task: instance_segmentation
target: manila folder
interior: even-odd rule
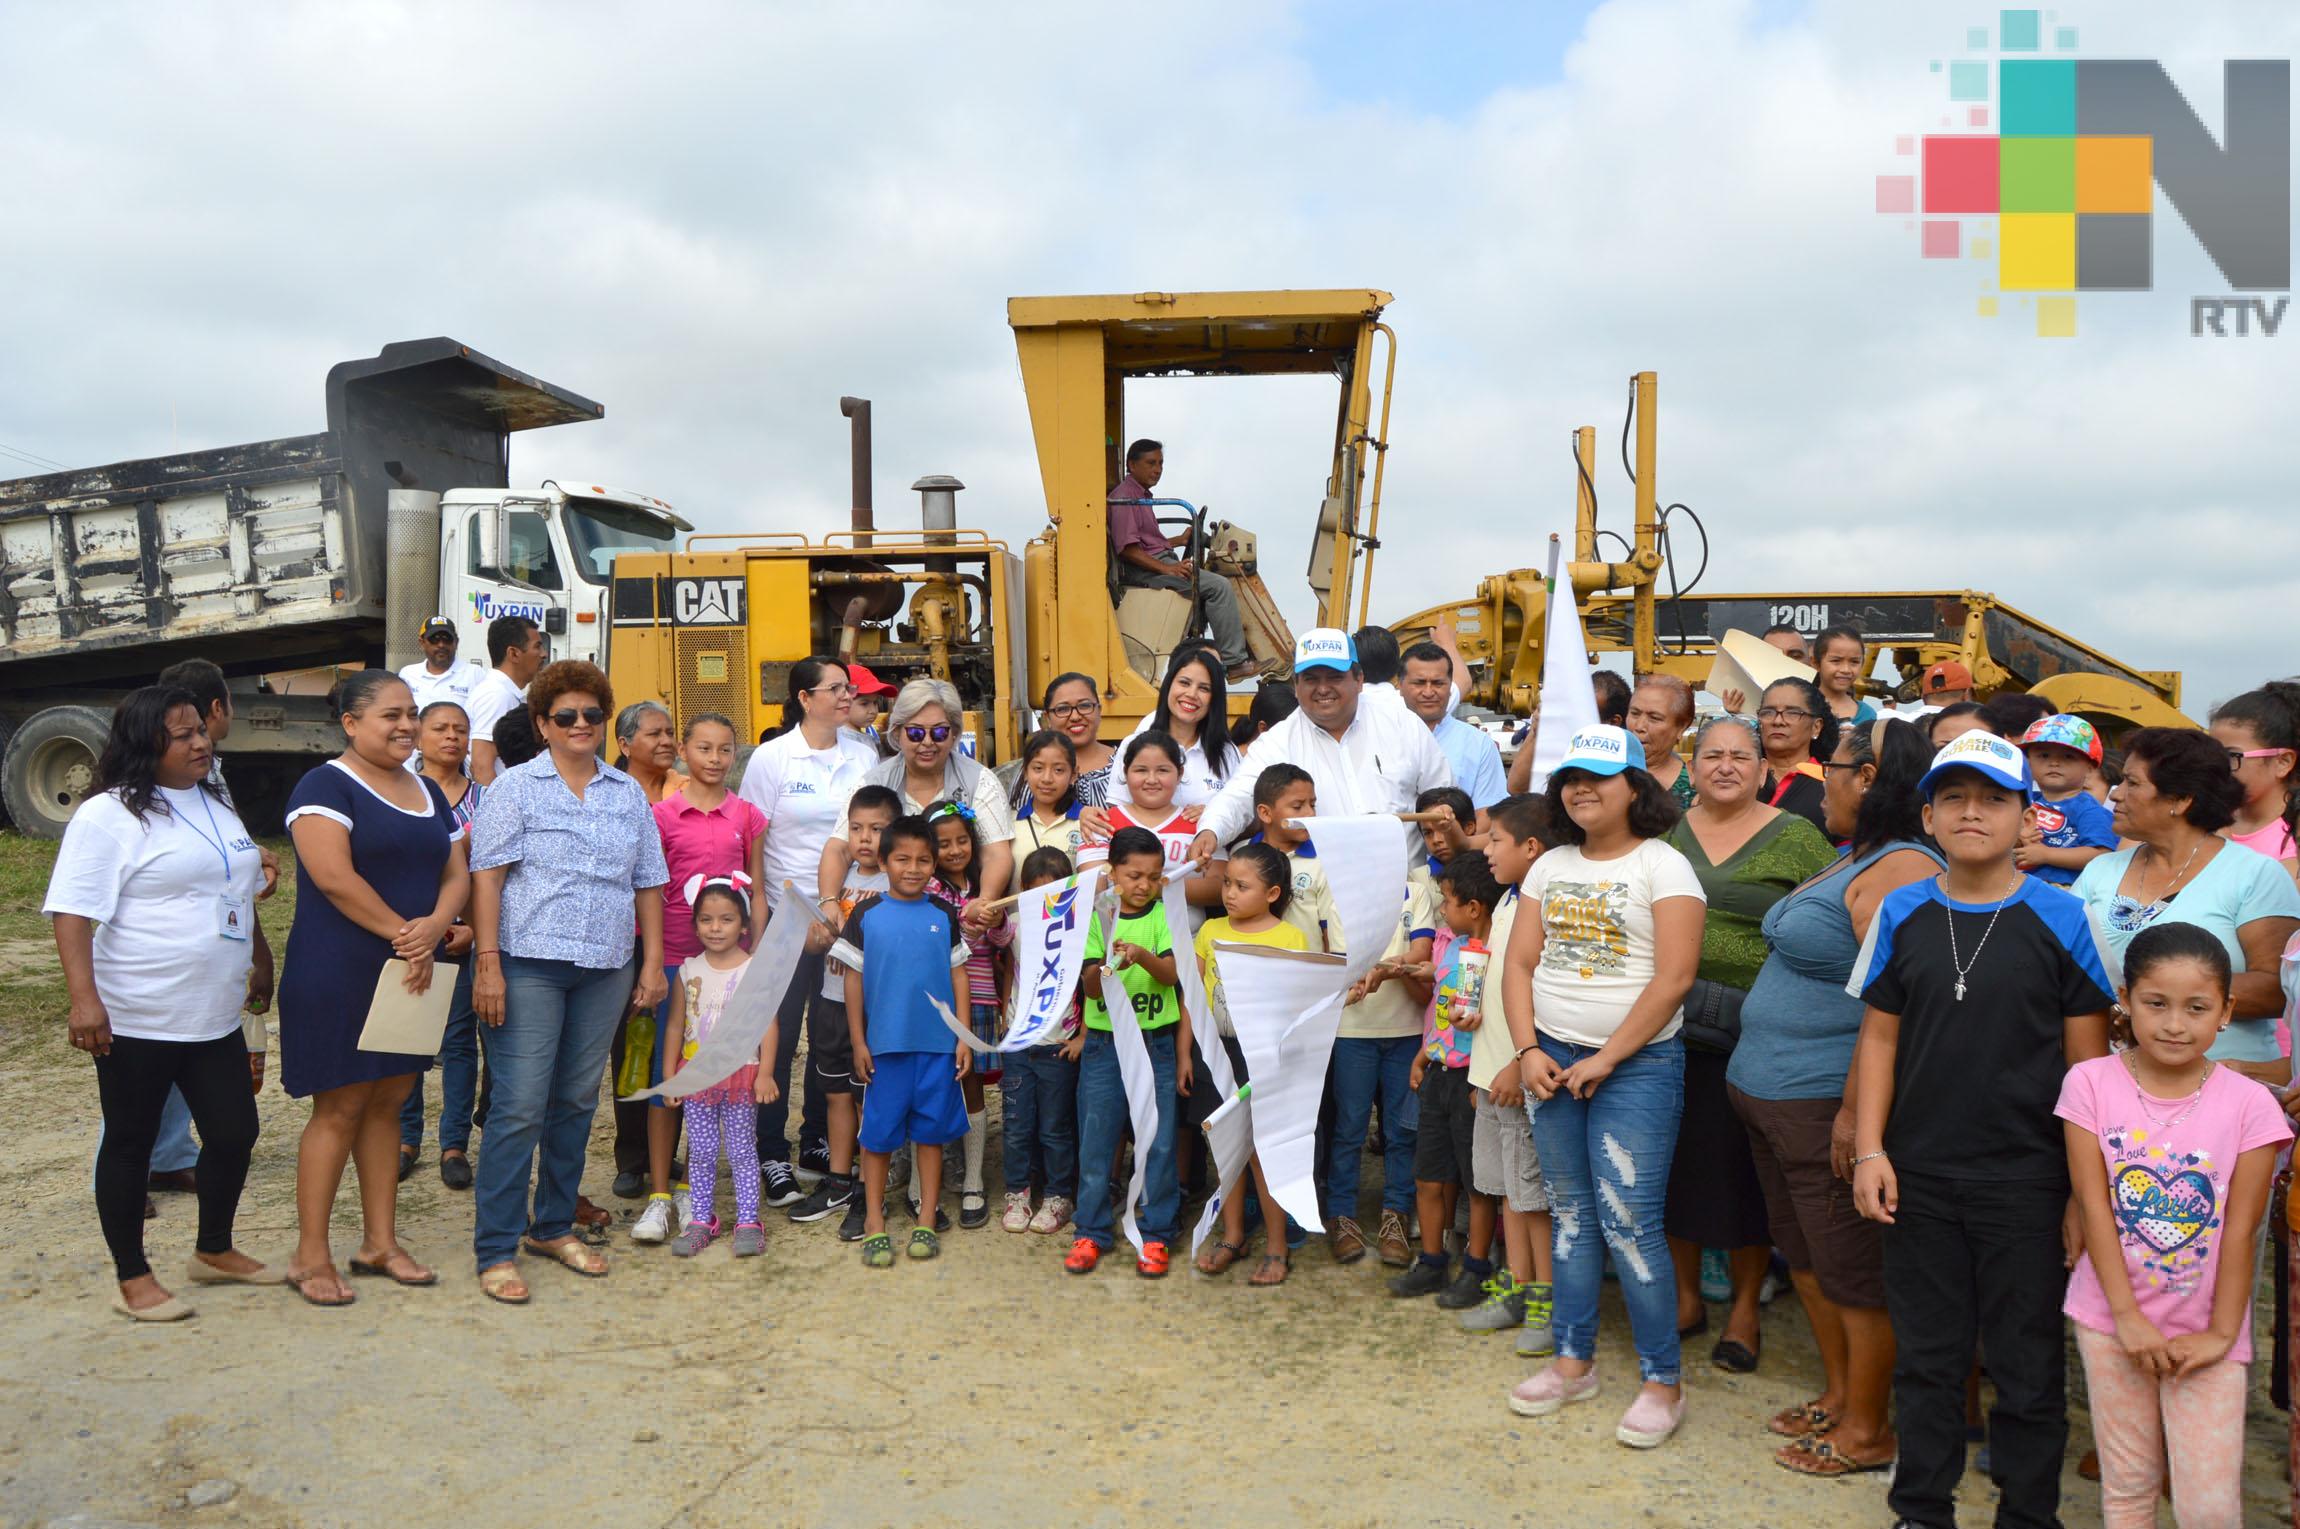
[[[433,1056],[440,1050],[460,969],[452,963],[434,962],[430,986],[421,994],[410,993],[405,985],[409,969],[407,961],[396,957],[386,962],[378,976],[367,1019],[356,1045],[360,1051]]]

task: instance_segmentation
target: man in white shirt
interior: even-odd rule
[[[1321,628],[1309,631],[1296,642],[1295,669],[1298,710],[1260,736],[1205,810],[1192,852],[1205,857],[1233,839],[1254,821],[1253,790],[1261,771],[1277,761],[1291,762],[1309,772],[1316,786],[1318,813],[1329,816],[1411,812],[1420,791],[1455,783],[1451,766],[1427,726],[1402,705],[1368,704],[1362,698],[1366,688],[1354,641],[1341,630]]]
[[[494,619],[488,626],[489,655],[493,667],[478,679],[465,702],[471,725],[470,774],[482,786],[493,784],[497,773],[497,753],[492,735],[500,717],[524,704],[526,686],[549,660],[544,635],[534,622],[525,616],[507,615]]]
[[[424,622],[418,637],[425,658],[398,671],[411,690],[418,711],[436,701],[447,700],[468,707],[469,697],[485,673],[476,663],[458,661],[459,632],[453,620],[443,615],[435,615]]]

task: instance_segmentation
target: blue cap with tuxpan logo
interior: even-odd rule
[[[1564,757],[1554,769],[1553,776],[1571,769],[1599,776],[1615,775],[1643,760],[1643,750],[1622,727],[1601,724],[1585,728],[1573,734]]]
[[[1305,633],[1297,641],[1293,669],[1297,674],[1320,667],[1346,672],[1358,666],[1358,656],[1353,638],[1341,630],[1329,628],[1316,628]]]

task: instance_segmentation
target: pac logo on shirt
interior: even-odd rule
[[[2066,826],[2068,819],[2066,814],[2050,804],[2038,803],[2036,809],[2036,823],[2041,834],[2051,834],[2059,832]]]

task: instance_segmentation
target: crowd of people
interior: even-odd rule
[[[103,1119],[94,1193],[124,1315],[147,1322],[192,1314],[145,1259],[151,1187],[197,1187],[192,1283],[288,1284],[312,1305],[347,1305],[363,1277],[420,1287],[441,1277],[399,1240],[395,1188],[422,1160],[425,1073],[438,1064],[437,1174],[473,1197],[473,1265],[486,1296],[529,1302],[525,1258],[605,1277],[613,1216],[581,1193],[603,1076],[620,1100],[672,1080],[724,1020],[774,919],[806,919],[805,945],[755,1058],[688,1097],[618,1103],[613,1196],[639,1202],[630,1243],[762,1255],[770,1209],[799,1226],[832,1221],[870,1269],[939,1256],[954,1227],[1067,1239],[1063,1269],[1091,1275],[1137,1217],[1136,1274],[1167,1276],[1197,1200],[1226,1196],[1194,1271],[1221,1279],[1261,1241],[1245,1284],[1283,1286],[1308,1241],[1254,1163],[1237,1184],[1210,1183],[1208,1058],[1246,1077],[1215,944],[1337,951],[1344,935],[1307,818],[1400,813],[1415,823],[1405,897],[1383,953],[1349,993],[1325,1081],[1315,1174],[1327,1257],[1388,1265],[1390,1299],[1430,1301],[1541,1364],[1505,1400],[1531,1419],[1598,1397],[1600,1290],[1616,1281],[1638,1372],[1615,1437],[1656,1448],[1686,1415],[1687,1345],[1719,1318],[1710,1367],[1754,1372],[1776,1275],[1804,1308],[1820,1361],[1809,1398],[1769,1419],[1775,1461],[1814,1478],[1891,1470],[1900,1522],[1945,1527],[1977,1432],[2008,1524],[2057,1523],[2072,1326],[2110,1524],[2148,1524],[2166,1483],[2182,1525],[2236,1524],[2258,1247],[2291,1264],[2279,1171],[2300,979],[2300,683],[2271,682],[2218,706],[2205,729],[2139,728],[2110,750],[2090,724],[2019,693],[1974,702],[1943,665],[1915,716],[1870,704],[1857,631],[1792,634],[1816,668],[1704,720],[1677,677],[1598,675],[1598,713],[1540,789],[1457,711],[1466,672],[1451,644],[1317,629],[1234,720],[1232,653],[1186,646],[1133,734],[1106,738],[1097,679],[1060,674],[1005,777],[962,748],[962,698],[933,677],[893,685],[832,656],[791,665],[783,725],[752,748],[731,719],[617,700],[596,666],[548,659],[533,623],[505,616],[488,629],[489,668],[457,664],[453,622],[424,626],[425,662],[342,681],[343,752],[307,774],[288,803],[298,901],[276,987],[282,1088],[312,1105],[297,1148],[295,1252],[275,1267],[235,1246],[233,1218],[254,1145],[275,965],[260,914],[280,869],[237,817],[213,745],[230,727],[230,694],[213,665],[183,664],[118,706],[95,794],[71,823],[46,901],[70,991],[70,1040],[93,1056]],[[1101,866],[1112,894],[1065,1021],[1025,1050],[992,1050],[1013,1008],[1011,897]],[[437,1055],[366,1048],[383,996],[448,992]],[[1157,1129],[1138,1141],[1102,974],[1124,993],[1148,1056]],[[327,1227],[348,1164],[358,1179],[361,1234],[340,1269]],[[1000,1090],[1003,1152],[989,1184],[988,1088]]]

